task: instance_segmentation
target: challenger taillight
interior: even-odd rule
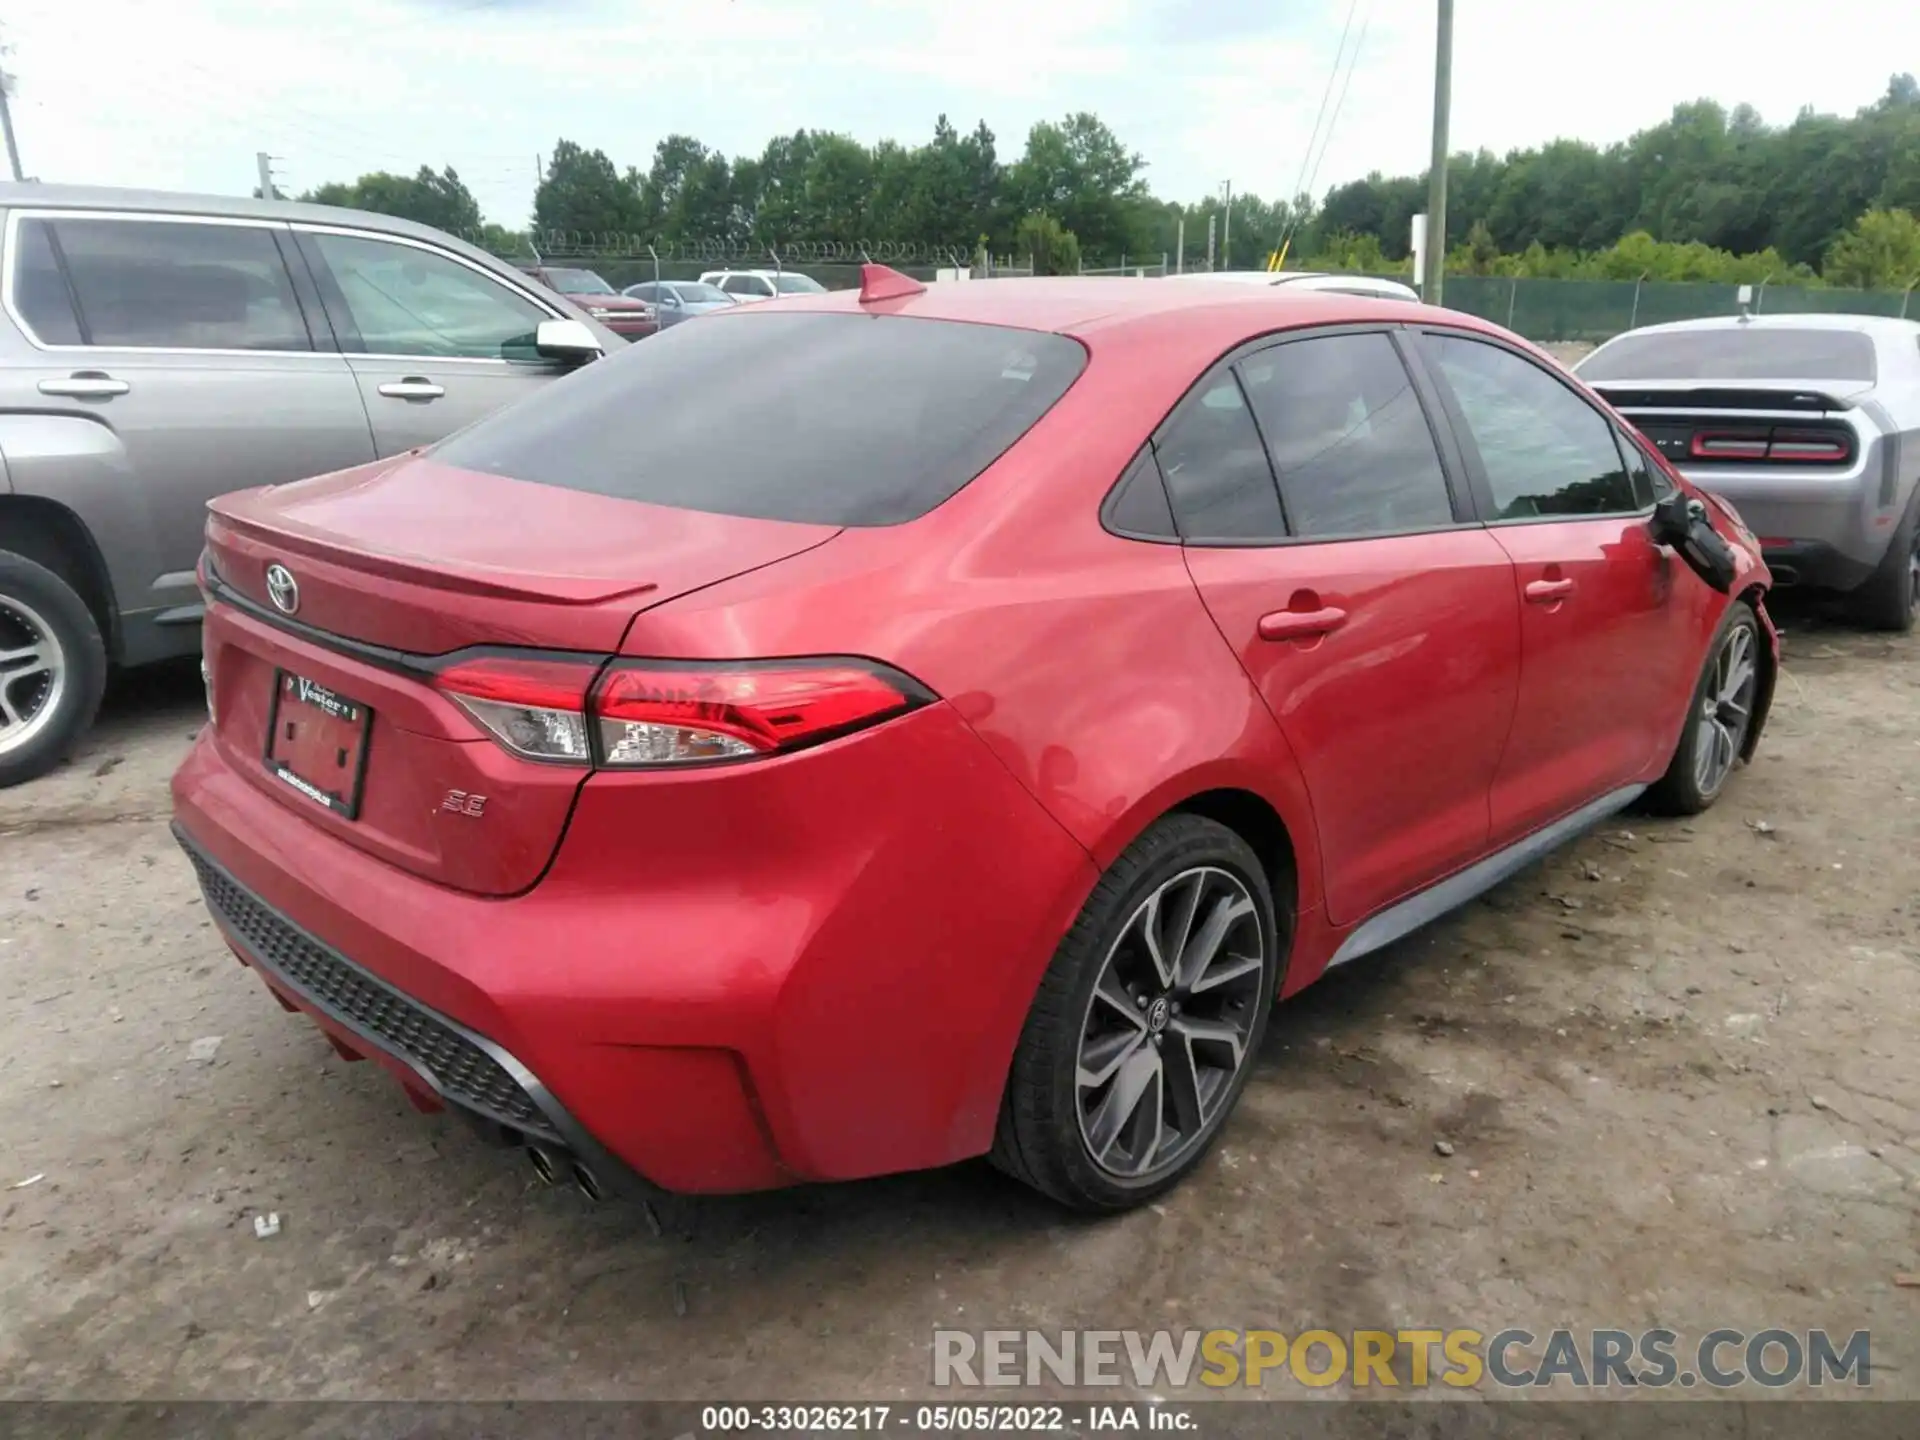
[[[1839,466],[1850,462],[1854,453],[1851,435],[1837,430],[1792,429],[1781,427],[1759,427],[1726,431],[1702,429],[1692,434],[1687,451],[1691,459],[1707,461],[1757,461]]]
[[[933,697],[909,677],[875,662],[840,658],[739,662],[634,661],[489,655],[462,661],[438,673],[433,683],[512,752],[536,760],[623,769],[741,760],[803,748],[903,714]]]

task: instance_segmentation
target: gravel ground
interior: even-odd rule
[[[1685,824],[1625,816],[1448,919],[1283,1007],[1225,1142],[1189,1185],[1142,1213],[1098,1224],[1070,1220],[977,1164],[920,1176],[641,1210],[536,1187],[523,1160],[412,1111],[376,1066],[341,1064],[316,1029],[284,1012],[220,944],[166,828],[165,780],[201,718],[191,666],[123,682],[84,754],[48,780],[0,796],[0,1234],[0,1392],[19,1398],[887,1397],[927,1392],[933,1326],[1106,1327],[1622,1326],[1872,1329],[1878,1394],[1920,1398],[1920,1293],[1893,1278],[1920,1269],[1920,899],[1920,641],[1864,635],[1790,616],[1787,673],[1760,757],[1709,815]],[[277,1211],[281,1233],[257,1240],[254,1217]]]

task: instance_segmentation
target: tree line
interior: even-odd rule
[[[1284,247],[1289,265],[1389,272],[1408,266],[1411,218],[1426,207],[1426,176],[1371,176],[1332,188],[1321,200],[1233,195],[1229,219],[1218,197],[1185,204],[1152,194],[1144,160],[1094,114],[1080,112],[1032,126],[1019,153],[1006,156],[984,120],[963,133],[942,114],[925,143],[863,142],[812,129],[773,138],[757,156],[729,157],[685,133],[658,140],[645,170],[562,138],[545,161],[528,228],[490,223],[454,169],[423,168],[413,177],[379,173],[321,187],[300,198],[397,214],[476,238],[503,254],[526,253],[530,232],[629,237],[633,243],[777,245],[783,241],[936,246],[952,252],[1032,255],[1039,270],[1070,271],[1085,263],[1154,263],[1183,244],[1189,269],[1204,262],[1210,223],[1221,268],[1258,268]],[[1460,154],[1450,163],[1447,241],[1452,272],[1573,278],[1750,281],[1905,288],[1920,276],[1920,82],[1902,73],[1879,100],[1848,118],[1805,111],[1785,126],[1768,126],[1752,108],[1703,100],[1677,106],[1667,120],[1607,147],[1569,139],[1506,154]]]

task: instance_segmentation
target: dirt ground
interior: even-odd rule
[[[1761,754],[1710,814],[1685,824],[1625,816],[1455,915],[1284,1006],[1226,1139],[1193,1181],[1152,1209],[1101,1224],[1071,1220],[979,1165],[864,1184],[662,1206],[658,1234],[643,1211],[537,1187],[520,1156],[484,1148],[452,1120],[418,1116],[376,1066],[342,1064],[311,1025],[285,1013],[221,946],[165,824],[165,780],[202,716],[192,666],[122,683],[84,753],[55,776],[0,799],[0,1392],[16,1398],[891,1398],[928,1393],[932,1327],[1530,1327],[1871,1329],[1878,1395],[1920,1398],[1920,1291],[1893,1282],[1920,1261],[1920,640],[1867,636],[1790,612],[1787,673]],[[277,1237],[255,1238],[260,1213],[279,1213]]]

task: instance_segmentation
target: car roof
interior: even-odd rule
[[[1244,270],[1200,271],[1182,271],[1164,278],[1192,281],[1223,280],[1238,283],[1251,283],[1275,285],[1294,279],[1318,277],[1328,272]]]
[[[1737,315],[1705,317],[1640,327],[1624,334],[1639,335],[1733,329],[1850,331],[1885,338],[1906,339],[1920,332],[1920,321],[1886,316],[1837,312],[1761,314],[1743,318]]]
[[[340,207],[246,197],[208,195],[124,187],[68,185],[37,182],[0,182],[0,207],[137,212],[350,227],[428,241],[497,267],[517,268],[528,274],[525,263],[510,264],[457,237],[412,221],[388,215]]]
[[[755,314],[820,311],[889,314],[997,325],[1052,332],[1103,345],[1125,336],[1177,333],[1202,348],[1211,344],[1218,353],[1263,332],[1300,326],[1347,323],[1440,321],[1456,327],[1491,332],[1497,328],[1475,317],[1404,300],[1280,286],[1252,295],[1244,285],[1229,281],[1172,286],[1150,280],[1120,277],[1062,277],[936,283],[902,298],[862,306],[857,289],[787,297],[745,308]]]
[[[37,182],[0,182],[0,206],[204,215],[209,217],[272,220],[294,223],[347,225],[444,242],[448,237],[446,232],[393,216],[341,207],[245,197],[197,194],[122,187],[68,185]]]

